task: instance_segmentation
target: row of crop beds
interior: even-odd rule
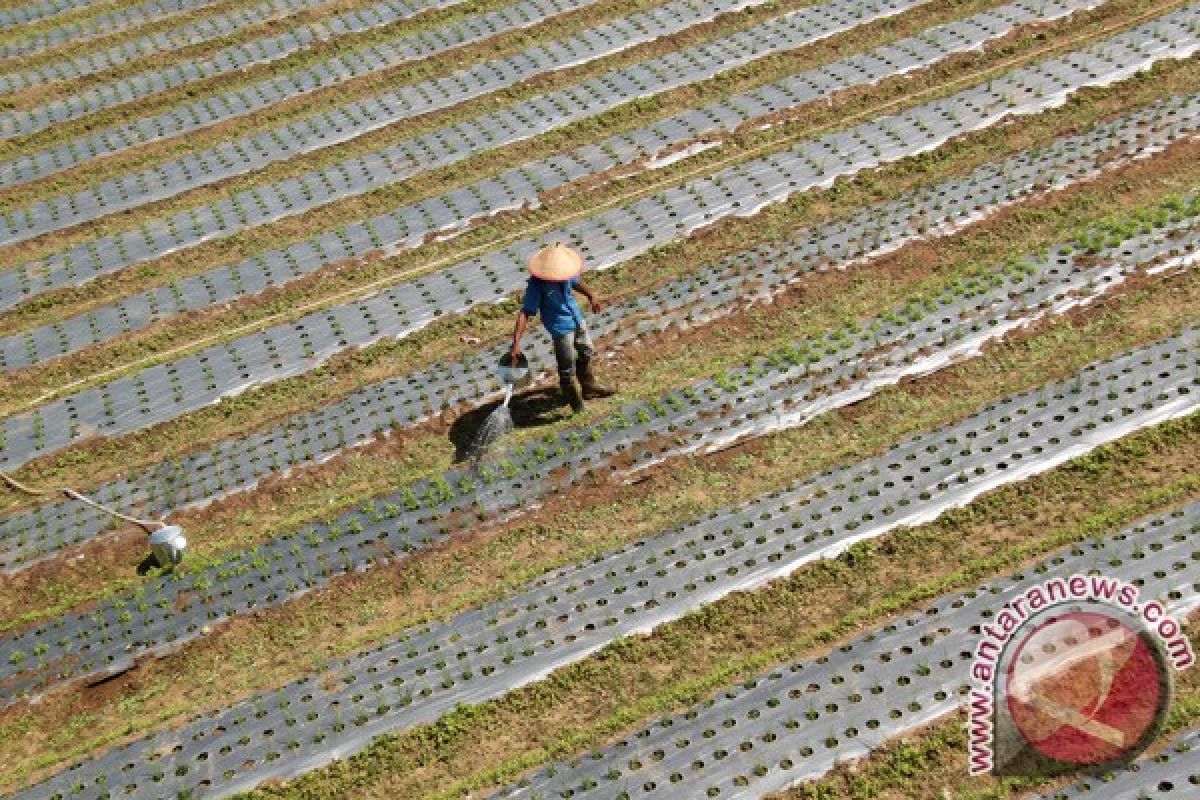
[[[398,252],[420,246],[431,234],[447,238],[471,224],[504,211],[538,207],[544,194],[643,160],[649,161],[707,137],[723,135],[771,114],[791,112],[826,95],[875,82],[899,67],[913,70],[1010,33],[1020,21],[1029,21],[1026,7],[1014,6],[1004,15],[988,13],[933,30],[872,52],[795,76],[788,81],[734,97],[570,152],[528,163],[497,176],[287,247],[260,253],[237,264],[224,266],[91,310],[85,314],[14,334],[0,340],[0,364],[15,369],[94,346],[178,315],[249,297],[335,264],[378,251]],[[300,189],[305,201],[325,203],[382,180],[366,161],[358,162],[351,173],[343,163],[335,169],[361,183],[350,192],[326,175],[318,188]],[[165,244],[145,257],[184,247],[179,240]],[[727,68],[730,62],[714,53],[713,62]],[[302,203],[295,197],[281,201],[295,209]],[[388,153],[383,160],[394,163],[398,156]],[[192,229],[198,240],[205,238],[205,232]],[[428,159],[422,162],[425,170],[433,166]],[[789,16],[788,27],[798,21]]]
[[[1185,134],[1191,124],[1188,108],[1171,105],[1154,108],[1091,133],[1066,137],[1052,148],[980,168],[962,180],[926,188],[861,211],[853,218],[797,233],[792,241],[732,256],[700,277],[670,281],[650,294],[609,306],[590,326],[594,336],[615,336],[617,346],[666,328],[716,319],[734,311],[748,296],[767,299],[803,275],[821,268],[821,261],[837,258],[841,267],[883,255],[915,239],[949,233],[968,220],[994,214],[1047,183],[1060,189],[1124,162],[1116,157],[1120,141],[1138,141],[1138,154]],[[96,495],[118,505],[143,507],[159,514],[189,504],[207,503],[225,494],[254,488],[263,478],[306,462],[320,461],[397,426],[415,426],[443,410],[499,389],[490,366],[502,347],[463,362],[443,365],[363,388],[334,407],[297,415],[250,440],[222,443],[211,451],[191,454],[186,461],[158,463],[140,474],[97,488]],[[68,500],[9,516],[2,521],[6,542],[5,569],[20,569],[35,559],[84,541],[105,529],[108,519],[80,501]],[[526,353],[539,370],[548,362],[548,343],[539,340]],[[1166,213],[1191,213],[1188,202]],[[637,321],[635,330],[622,324]]]
[[[0,255],[0,365],[11,380],[0,396],[0,465],[31,483],[70,482],[123,511],[187,522],[193,554],[177,569],[137,571],[145,540],[81,501],[14,496],[0,514],[0,776],[0,791],[22,798],[331,797],[856,797],[878,792],[835,771],[962,711],[978,627],[1031,579],[1099,570],[1132,582],[1183,621],[1198,611],[1200,329],[1198,148],[1200,6],[1119,0],[799,2],[409,2],[119,3],[37,0],[0,8],[0,83],[16,100],[0,118]],[[577,416],[533,414],[481,461],[461,460],[480,405],[502,390],[492,372],[529,254],[548,241],[568,241],[586,256],[589,280],[614,299],[588,325],[625,391]],[[1158,757],[1103,784],[1027,780],[1020,788],[1053,797],[1185,797],[1197,779],[1194,687],[1185,680]],[[934,775],[910,796],[996,791],[997,782]],[[525,348],[540,381],[554,372],[550,344],[538,330]],[[937,531],[957,518],[978,526],[995,553]],[[1089,512],[1049,500],[1046,486],[1086,496],[1113,482]],[[827,603],[816,586],[858,586],[862,608]],[[709,654],[677,645],[687,629],[714,640]],[[926,563],[902,549],[909,536],[943,555]],[[1003,501],[1026,508],[1002,536]],[[794,608],[794,633],[762,627]],[[540,387],[513,400],[518,410],[544,402]]]
[[[811,109],[815,102],[878,80],[896,70],[929,66],[1009,32],[1021,20],[1049,19],[1087,3],[1038,8],[1011,6],[1005,14],[983,16],[886,47],[870,56],[833,65],[834,73],[811,70],[705,108],[592,145],[572,158],[534,160],[502,175],[417,204],[408,203],[302,239],[288,247],[266,249],[238,262],[214,264],[199,274],[149,285],[135,295],[118,294],[109,305],[88,305],[88,313],[29,328],[15,315],[4,344],[6,366],[19,367],[100,345],[182,313],[215,308],[359,258],[398,254],[427,238],[454,236],[462,227],[504,211],[537,204],[537,197],[636,163],[720,134],[729,126],[752,128],[756,119]],[[130,275],[129,266],[187,256],[199,246],[363,195],[516,142],[646,96],[702,81],[748,60],[754,61],[852,26],[858,20],[835,5],[819,7],[820,14],[798,12],[688,49],[685,55],[649,59],[469,120],[431,130],[424,135],[268,184],[258,183],[213,202],[154,217],[112,235],[92,236],[29,261],[16,252],[14,268],[5,271],[5,298],[15,304],[45,291],[92,284],[107,274]],[[197,153],[89,189],[83,196],[61,196],[39,214],[32,206],[17,215],[42,218],[20,235],[34,235],[62,212],[62,224],[74,224],[122,208],[99,197],[120,182],[129,186],[129,202],[144,202],[204,180],[218,180],[256,164],[251,148],[230,144],[210,150],[213,158]],[[256,136],[259,152],[282,159],[282,144],[266,133]],[[323,148],[339,139],[315,121],[298,132],[313,131]],[[803,35],[784,35],[791,26],[806,22]],[[831,21],[811,22],[833,14]]]
[[[788,150],[748,161],[625,204],[355,300],[338,302],[284,323],[147,368],[90,389],[77,391],[5,420],[0,432],[5,463],[11,467],[95,432],[107,434],[124,433],[167,420],[263,382],[310,369],[350,346],[361,347],[419,330],[445,313],[461,313],[476,305],[501,299],[522,285],[524,260],[545,241],[560,240],[576,243],[594,269],[601,270],[726,217],[745,216],[800,191],[824,185],[839,176],[927,150],[958,135],[1057,104],[1071,92],[1087,85],[1103,85],[1135,72],[1163,56],[1189,55],[1200,40],[1193,32],[1198,18],[1188,9],[1083,51],[1045,61],[899,115],[881,118]]]

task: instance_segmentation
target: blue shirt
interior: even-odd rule
[[[528,281],[521,310],[530,317],[540,315],[544,326],[551,335],[558,336],[572,332],[582,325],[582,312],[571,290],[581,282],[578,277],[565,281],[549,281],[531,276]]]

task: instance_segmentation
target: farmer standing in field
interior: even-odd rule
[[[515,323],[511,352],[514,360],[521,354],[521,341],[530,319],[540,314],[543,325],[552,337],[562,395],[575,413],[584,410],[584,400],[610,397],[614,392],[597,384],[592,365],[594,348],[586,327],[581,310],[573,295],[577,291],[588,299],[593,313],[599,313],[603,306],[592,291],[581,282],[580,277],[583,267],[582,255],[562,243],[553,243],[539,250],[529,261],[530,276],[524,295],[522,306]],[[577,373],[580,386],[574,382]]]

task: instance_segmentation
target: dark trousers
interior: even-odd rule
[[[593,344],[585,326],[582,325],[575,330],[564,334],[552,336],[553,347],[560,379],[564,381],[571,379],[575,373],[577,361],[584,365],[592,358],[594,351]]]

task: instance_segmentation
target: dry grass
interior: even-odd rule
[[[967,777],[966,713],[961,713],[898,739],[876,752],[868,759],[842,767],[818,781],[808,783],[777,796],[775,800],[972,800],[1003,800],[1035,791],[1041,796],[1072,781],[1060,779],[1049,781],[1033,777],[999,779],[991,776],[973,778]],[[1146,753],[1147,759],[1169,746],[1181,732],[1200,724],[1200,670],[1192,669],[1177,676],[1175,702],[1165,731]],[[1197,633],[1200,615],[1193,615],[1187,622],[1194,648],[1200,648],[1200,637]]]
[[[479,528],[403,562],[350,576],[276,609],[237,618],[175,653],[93,688],[59,686],[38,701],[0,711],[0,791],[24,785],[90,752],[138,737],[321,668],[326,659],[379,643],[416,624],[445,618],[518,590],[542,574],[842,463],[861,460],[914,433],[957,421],[997,397],[1067,376],[1085,364],[1178,331],[1200,317],[1200,273],[1129,284],[1089,310],[1050,320],[989,347],[977,358],[886,390],[801,428],[764,436],[722,453],[672,460],[633,485],[588,485],[563,491],[518,519]],[[1011,570],[1071,541],[1112,531],[1141,515],[1200,498],[1200,414],[1137,434],[1027,482],[997,490],[929,525],[891,533],[757,591],[734,595],[643,637],[621,642],[536,684],[482,705],[455,711],[433,725],[378,740],[361,756],[254,794],[264,798],[472,797],[542,764],[602,743],[771,665],[812,656],[937,597]],[[619,399],[594,405],[588,418],[852,318],[875,314],[916,293],[937,289],[972,268],[1068,238],[1081,226],[1200,186],[1200,143],[1184,143],[1163,155],[1061,193],[1035,198],[943,242],[914,245],[862,269],[807,278],[768,308],[747,309],[701,329],[655,337],[622,352],[610,371],[624,389]],[[286,309],[576,213],[756,148],[780,148],[791,138],[913,102],[918,80],[941,92],[969,72],[1028,57],[1046,42],[1030,39],[1006,43],[915,78],[849,94],[830,108],[766,133],[737,135],[722,154],[555,201],[553,209],[503,220],[419,253],[333,272],[228,310],[201,315],[11,379],[0,391],[0,409],[97,368]],[[797,198],[749,220],[731,221],[597,277],[608,298],[643,291],[755,242],[772,239],[1091,124],[1107,115],[1200,86],[1200,60],[1193,59],[1107,89],[1087,92],[1061,109],[965,138],[932,153]],[[342,397],[361,385],[474,350],[461,333],[489,341],[502,337],[513,308],[505,304],[441,323],[413,337],[340,357],[324,367],[139,434],[71,449],[21,470],[30,481],[90,484]],[[424,196],[516,162],[698,104],[707,87],[726,92],[992,4],[944,0],[901,18],[744,71],[344,204],[97,283],[95,299],[68,292],[0,318],[0,326],[44,320],[254,247],[398,203],[409,191]],[[195,550],[192,568],[446,466],[451,452],[443,419],[183,517]],[[0,584],[0,630],[77,608],[137,584],[127,567],[141,537],[111,538]],[[823,798],[935,797],[937,789],[998,798],[1005,786],[962,784],[944,724],[864,766],[807,788]],[[607,0],[591,9],[460,53],[473,58],[648,4],[652,0]],[[194,137],[200,143],[373,89],[366,79]],[[737,27],[802,2],[795,0],[697,29],[606,62],[619,63]],[[1054,29],[1056,45],[1069,35],[1090,35],[1150,4],[1120,0]],[[178,143],[163,143],[71,173],[62,185],[165,156]],[[316,164],[400,134],[394,130],[260,173],[245,184]],[[588,67],[489,98],[480,109],[596,70]],[[168,203],[104,222],[97,232],[176,206]],[[449,69],[447,61],[396,70],[392,78]],[[180,199],[185,206],[242,184],[236,181]],[[1185,694],[1189,714],[1200,714],[1194,680]]]
[[[91,76],[29,87],[4,98],[8,107],[25,109],[61,98],[65,94],[75,94],[150,70],[166,68],[186,59],[204,59],[234,44],[248,44],[262,37],[273,36],[303,25],[323,21],[340,12],[371,5],[371,0],[328,0],[309,8],[270,17],[241,28],[230,35],[206,42],[151,54]],[[96,52],[152,34],[179,29],[256,3],[239,0],[227,0],[203,8],[151,20],[145,25],[95,38],[87,42],[87,51]],[[80,46],[77,42],[68,41],[59,45],[5,64],[5,71],[25,71],[71,58],[75,54],[69,51]],[[418,22],[423,24],[448,15],[447,11],[419,15],[380,30],[389,32]],[[350,35],[317,45],[328,50],[357,42],[357,36]],[[209,82],[209,91],[217,91],[230,84],[230,75]],[[178,102],[190,96],[185,92],[198,90],[202,84],[198,81],[179,91]],[[234,79],[241,82],[262,68],[235,73]],[[140,0],[130,0],[125,4],[133,5]],[[27,34],[22,30],[19,39]]]
[[[1197,294],[1197,286],[1162,285],[1087,316],[1061,321],[989,351],[985,357],[885,392],[847,411],[821,418],[806,428],[769,436],[724,454],[684,460],[654,471],[647,481],[609,493],[568,491],[521,521],[461,539],[402,564],[341,580],[329,589],[269,612],[238,620],[161,661],[148,663],[96,693],[67,689],[49,693],[34,710],[14,709],[0,716],[0,755],[17,775],[131,735],[139,735],[201,709],[214,707],[312,670],[327,656],[352,652],[425,620],[447,616],[518,588],[543,571],[669,527],[674,522],[770,490],[834,464],[861,459],[914,432],[956,420],[1002,393],[1032,387],[1069,373],[1087,361],[1158,337],[1179,323],[1176,315],[1162,316],[1183,294]],[[1170,465],[1157,464],[1141,480],[1124,474],[1111,487],[1098,480],[1089,484],[1115,504],[1124,487],[1151,492],[1171,484],[1170,498],[1195,492],[1197,422],[1193,419],[1171,435]],[[1072,485],[1076,506],[1063,494],[1046,507],[1063,513],[1097,508],[1087,490]],[[1161,450],[1149,433],[1132,451],[1146,457]],[[82,729],[95,734],[64,736],[60,731]],[[962,563],[953,559],[929,559],[929,563]],[[1121,458],[1105,458],[1100,464],[1120,464]]]
[[[962,234],[934,244],[917,244],[861,269],[817,275],[803,280],[768,309],[754,308],[668,338],[656,337],[640,346],[625,348],[611,370],[622,387],[622,397],[592,409],[595,417],[631,397],[656,395],[661,388],[708,375],[789,342],[830,329],[846,319],[877,315],[913,296],[937,291],[982,263],[1002,263],[1019,241],[1024,254],[1070,237],[1070,231],[1119,209],[1132,210],[1200,181],[1200,143],[1175,149],[1165,156],[1105,176],[1095,184],[1030,201]],[[190,531],[193,561],[201,564],[346,509],[404,483],[448,469],[455,452],[444,417],[322,464],[293,473],[289,478],[173,518]],[[143,546],[140,535],[105,537],[10,578],[0,589],[0,629],[23,626],[138,584],[140,580],[128,570]],[[562,417],[553,425],[524,433],[525,439],[578,422]],[[1185,319],[1191,310],[1185,303],[1172,317]],[[1119,186],[1121,201],[1115,208],[1108,200]]]
[[[10,246],[0,252],[17,263],[35,259],[92,237],[124,230],[135,230],[141,222],[161,218],[185,208],[223,198],[229,193],[266,181],[290,177],[298,172],[401,141],[413,135],[465,117],[504,107],[517,99],[568,84],[611,67],[672,50],[701,37],[746,27],[757,20],[750,11],[728,16],[721,22],[702,26],[624,52],[614,57],[526,82],[514,90],[495,93],[455,109],[424,116],[393,125],[353,141],[287,161],[249,175],[190,192],[173,199],[113,215],[72,230]],[[960,72],[984,68],[990,63],[1048,47],[1078,45],[1073,36],[1106,31],[1132,16],[1160,6],[1138,0],[1121,0],[1051,27],[1055,34],[1051,39],[1028,38],[1011,40],[1007,46],[988,48],[991,59],[979,55],[951,60]],[[280,228],[239,235],[238,252],[255,252],[249,241],[276,243],[287,229],[306,231],[358,217],[324,207],[282,224]],[[416,188],[403,184],[371,194],[378,211],[431,189],[443,187],[456,176],[479,176],[479,165],[461,164],[420,180]],[[628,124],[648,103],[634,103],[605,114],[602,119],[583,122],[561,133],[562,141],[576,143],[582,132],[585,137]],[[929,91],[954,71],[945,69],[924,76],[923,82],[909,75],[884,87],[868,90],[871,99],[908,100],[916,87]],[[192,260],[213,252],[217,245],[205,245],[199,254],[176,254],[155,264],[132,269],[134,277],[149,269],[160,278],[182,274],[178,267],[186,263],[193,272],[202,264],[222,263]],[[822,109],[802,115],[807,130],[815,121],[828,124],[866,104],[846,101],[834,109]],[[784,69],[794,56],[782,55],[757,66],[769,70]],[[54,192],[71,187],[75,172],[56,176]],[[755,66],[739,70],[733,77],[739,76],[752,85],[759,73]],[[97,177],[108,177],[114,172],[126,170],[125,164],[106,164]],[[795,132],[794,126],[773,131],[766,135],[783,137]],[[197,142],[209,134],[204,131],[188,138],[189,143]],[[27,198],[19,194],[8,199],[18,206]],[[42,308],[54,298],[34,301],[34,308]],[[856,41],[852,33],[839,38],[843,44]],[[34,184],[13,190],[19,193],[32,191]],[[888,23],[879,23],[877,27],[886,28]],[[913,11],[913,17],[926,12]]]
[[[405,370],[404,363],[427,356],[448,358],[464,349],[456,339],[462,331],[496,326],[496,320],[510,313],[504,308],[485,308],[463,319],[455,319],[396,344],[379,345],[340,360],[299,379],[281,382],[193,415],[171,426],[181,437],[162,431],[124,438],[119,447],[100,443],[95,450],[77,449],[69,456],[48,461],[94,465],[93,457],[84,453],[107,450],[118,455],[119,463],[130,466],[143,462],[139,452],[154,456],[175,451],[179,445],[193,446],[256,424],[306,403],[333,399],[361,380]],[[1015,127],[997,129],[952,145],[939,154],[921,157],[838,185],[834,191],[805,196],[789,206],[799,210],[795,224],[822,218],[821,213],[843,213],[863,203],[993,156],[1049,137],[1049,132],[1086,125],[1097,116],[1114,111],[1126,102],[1147,101],[1165,92],[1184,91],[1193,84],[1195,63],[1173,70],[1156,71],[1152,79],[1136,81],[1108,91],[1090,93],[1068,107]],[[710,238],[697,247],[668,248],[634,262],[627,274],[650,269],[661,276],[668,261],[659,254],[686,253],[676,264],[696,263],[708,259],[708,247],[722,243]],[[764,221],[758,219],[721,226],[732,232],[725,242],[742,241]],[[47,387],[80,373],[64,374],[52,367],[43,371]],[[14,396],[24,396],[38,386],[15,386],[9,386]],[[352,276],[330,285],[329,290],[343,289]],[[153,337],[141,346],[155,348],[162,343]],[[89,468],[85,471],[97,477],[106,473]],[[379,265],[367,277],[373,277],[386,265]],[[437,257],[440,251],[435,247],[426,257]],[[150,448],[144,450],[137,441],[149,442]],[[464,237],[464,245],[475,244],[471,237]]]
[[[82,312],[133,291],[239,259],[258,252],[310,237],[314,229],[325,229],[369,217],[502,171],[512,166],[568,150],[590,140],[640,126],[735,91],[768,83],[773,79],[908,34],[991,4],[986,0],[972,0],[964,8],[957,4],[939,3],[847,33],[813,47],[763,60],[718,78],[678,90],[589,119],[543,136],[482,154],[450,167],[434,170],[398,184],[188,250],[90,283],[86,290],[59,290],[0,315],[0,333],[7,333]],[[347,155],[341,147],[285,162],[180,198],[174,210],[220,199],[228,193],[296,174]],[[403,125],[346,145],[357,154],[412,137],[417,132],[445,123],[439,118],[427,124]],[[126,229],[130,219],[164,215],[167,206],[157,205],[109,220],[118,229]],[[80,233],[90,238],[106,230],[107,222],[89,227]],[[54,240],[49,246],[60,249],[64,240]],[[479,113],[474,103],[468,112]]]

